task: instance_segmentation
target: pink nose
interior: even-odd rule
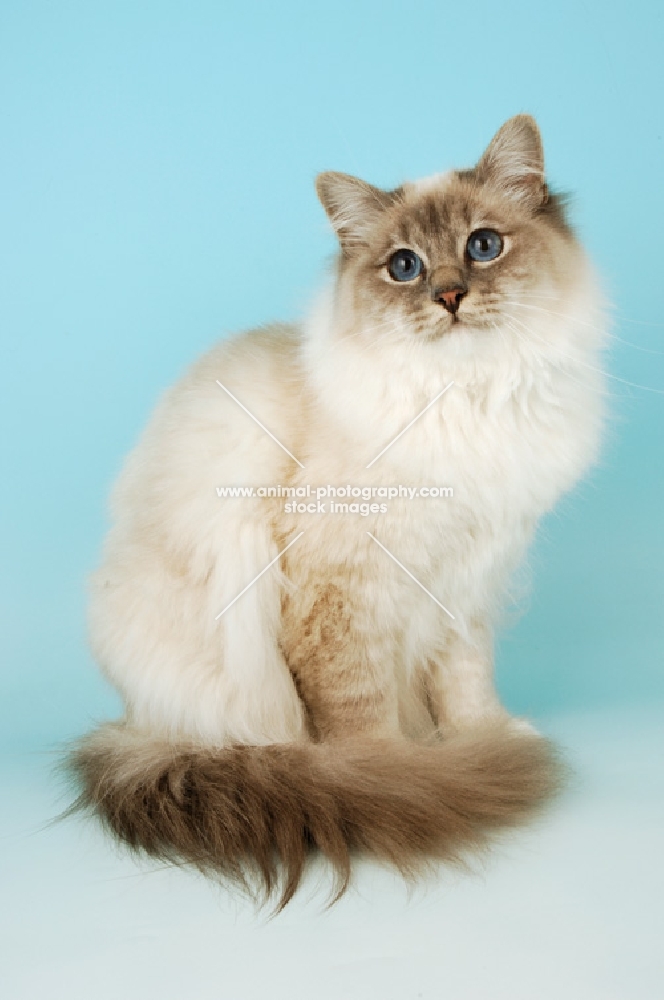
[[[461,301],[467,293],[466,289],[460,286],[456,286],[449,289],[435,289],[435,300],[441,303],[448,312],[454,314],[458,311]]]

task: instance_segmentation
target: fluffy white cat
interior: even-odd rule
[[[510,719],[497,700],[492,679],[492,632],[510,574],[521,558],[539,519],[578,478],[596,455],[602,419],[602,382],[597,358],[603,344],[602,304],[591,268],[565,217],[563,201],[546,188],[540,135],[533,118],[519,115],[503,125],[474,169],[450,172],[386,192],[343,174],[320,174],[316,189],[341,242],[337,273],[303,328],[274,325],[218,344],[166,395],[124,470],[113,499],[114,524],[92,586],[91,633],[96,658],[126,702],[126,719],[102,726],[83,740],[70,760],[82,790],[79,804],[93,809],[123,841],[163,858],[175,857],[241,880],[258,871],[268,889],[280,883],[283,903],[294,893],[311,848],[327,854],[346,884],[352,850],[368,850],[408,871],[427,858],[449,858],[483,842],[492,828],[517,823],[550,796],[558,781],[555,753],[528,725]],[[389,496],[397,484],[413,492],[447,486],[454,496]],[[222,495],[228,487],[254,488],[254,497]],[[316,486],[338,488],[336,497],[315,498]]]

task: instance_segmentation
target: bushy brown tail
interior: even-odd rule
[[[549,799],[560,785],[560,769],[552,745],[536,735],[518,734],[500,723],[431,744],[361,738],[328,743],[256,746],[239,745],[219,750],[180,746],[140,733],[124,723],[105,724],[83,740],[68,760],[81,792],[74,807],[94,811],[120,840],[156,858],[188,863],[249,885],[256,874],[269,895],[277,887],[283,907],[297,890],[308,857],[315,848],[328,858],[339,876],[340,893],[349,883],[351,852],[366,851],[410,875],[429,859],[458,860],[469,850],[483,847],[492,831],[521,823]]]

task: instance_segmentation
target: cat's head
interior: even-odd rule
[[[538,127],[532,117],[518,114],[501,127],[474,168],[446,173],[386,192],[349,175],[331,172],[318,175],[316,189],[340,241],[338,294],[347,312],[379,338],[461,343],[510,325],[518,332],[520,304],[555,310],[573,282],[582,256],[565,216],[563,199],[551,193],[545,181],[543,148]]]

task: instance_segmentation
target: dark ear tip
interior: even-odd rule
[[[536,120],[534,116],[528,113],[520,113],[512,117],[511,121],[525,127],[535,129],[539,131],[539,128]]]
[[[314,186],[317,194],[320,198],[323,191],[327,185],[327,179],[330,172],[320,172],[315,176],[314,181]]]
[[[514,116],[506,122],[506,126],[517,129],[523,133],[527,133],[541,145],[541,133],[536,120],[532,115],[524,113]]]
[[[328,213],[332,198],[331,191],[333,187],[333,183],[334,173],[330,171],[325,171],[316,175],[314,183],[316,194],[320,202]]]
[[[355,179],[337,171],[323,171],[316,175],[314,182],[316,192],[319,199],[324,206],[327,206],[328,202],[336,201],[335,195],[338,195],[345,181],[358,183]]]

